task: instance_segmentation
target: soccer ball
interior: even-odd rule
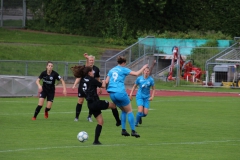
[[[82,131],[77,134],[77,138],[80,142],[84,142],[88,140],[88,136],[87,132],[83,131]]]

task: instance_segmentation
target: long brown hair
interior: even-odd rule
[[[87,76],[85,75],[89,75],[87,74],[92,71],[92,67],[88,66],[83,66],[77,65],[72,67],[71,68],[71,69],[73,73],[73,75],[77,78],[81,78]]]
[[[126,63],[126,58],[122,56],[118,56],[117,60],[118,64]]]

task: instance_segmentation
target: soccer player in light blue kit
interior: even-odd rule
[[[119,56],[117,60],[118,64],[118,65],[110,70],[107,75],[106,82],[107,84],[108,82],[107,90],[110,95],[111,100],[122,110],[121,117],[122,135],[125,136],[130,136],[130,135],[126,130],[126,119],[128,119],[129,124],[131,128],[131,136],[140,137],[140,136],[135,130],[134,114],[133,114],[131,105],[130,100],[126,91],[124,83],[126,76],[131,75],[136,76],[140,75],[143,71],[148,65],[149,64],[144,65],[140,70],[136,71],[132,71],[128,68],[125,67],[126,63],[126,58]]]
[[[135,82],[135,83],[131,91],[129,96],[131,101],[132,99],[132,95],[134,91],[137,87],[138,85],[138,90],[136,96],[136,102],[138,107],[138,111],[136,115],[136,119],[135,126],[138,126],[138,123],[142,124],[140,122],[141,117],[146,117],[148,113],[149,107],[149,101],[153,100],[155,92],[154,80],[150,75],[149,77],[150,72],[149,68],[145,68],[143,72],[143,75],[138,77]],[[152,87],[152,93],[150,96],[150,90]]]

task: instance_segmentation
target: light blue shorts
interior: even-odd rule
[[[127,94],[128,93],[109,93],[110,95],[110,97],[113,103],[117,105],[118,107],[122,107],[127,106],[130,102],[130,100]]]
[[[145,108],[149,109],[149,100],[148,99],[150,98],[143,98],[145,99],[141,98],[136,98],[137,106],[143,106]]]

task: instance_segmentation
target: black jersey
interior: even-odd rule
[[[50,75],[48,75],[46,70],[42,72],[38,78],[41,80],[42,78],[43,83],[42,88],[44,91],[53,92],[55,91],[55,80],[59,80],[58,81],[62,78],[61,77],[58,73],[53,70],[52,71]]]
[[[102,85],[103,84],[94,78],[90,76],[85,76],[87,77],[81,78],[80,85],[82,88],[86,96],[87,97],[85,97],[88,102],[90,102],[94,101],[99,100],[99,97],[97,93],[97,87],[99,87],[99,89]]]
[[[81,81],[79,82],[78,91],[78,97],[85,97],[86,96],[84,91],[84,87],[81,83]],[[94,74],[94,78],[100,78],[100,72],[99,68],[94,65],[93,64],[93,68],[92,66]]]

